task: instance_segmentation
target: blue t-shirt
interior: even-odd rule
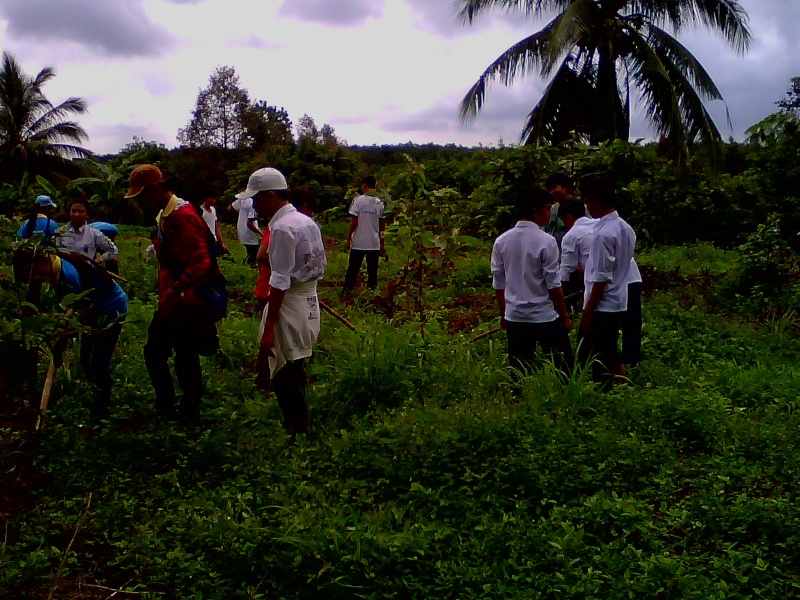
[[[128,301],[126,293],[117,282],[112,281],[110,287],[95,267],[93,267],[96,281],[94,291],[88,295],[87,299],[96,312],[90,322],[91,325],[97,325],[106,326],[128,313]],[[67,260],[61,260],[60,282],[68,293],[80,293],[93,286],[84,284],[76,268]],[[81,302],[75,307],[79,309],[87,308],[88,304]]]
[[[26,220],[17,232],[17,236],[23,239],[28,239],[36,235],[42,235],[46,238],[52,237],[58,227],[58,223],[54,220],[43,215],[39,215],[36,220],[35,225],[31,229],[31,219]]]

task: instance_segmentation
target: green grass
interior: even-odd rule
[[[138,592],[140,598],[521,598],[779,598],[797,596],[800,580],[797,437],[800,388],[796,329],[790,320],[758,326],[734,315],[706,313],[701,302],[686,304],[687,290],[664,291],[646,300],[644,360],[631,374],[632,383],[603,395],[581,376],[561,385],[549,366],[528,378],[522,399],[512,402],[502,335],[470,343],[468,334],[448,335],[448,319],[465,307],[446,307],[455,294],[489,295],[484,254],[460,261],[448,284],[424,289],[428,321],[423,327],[403,308],[391,318],[362,290],[351,301],[322,287],[323,295],[361,331],[357,336],[327,316],[309,374],[313,435],[287,447],[274,400],[264,398],[252,385],[257,321],[242,303],[256,275],[240,262],[221,264],[230,283],[243,290],[220,327],[224,357],[203,359],[207,391],[202,428],[183,430],[152,420],[152,395],[140,352],[154,305],[150,293],[156,264],[138,259],[136,231],[123,234],[124,272],[137,292],[118,350],[113,420],[89,438],[75,426],[87,420],[90,397],[77,366],[59,374],[61,393],[41,437],[12,445],[15,433],[5,429],[1,472],[8,478],[15,453],[30,456],[36,498],[6,515],[7,537],[0,553],[0,597],[70,597],[85,583]],[[657,250],[642,256],[641,263],[725,270],[735,255],[701,247]],[[332,248],[330,281],[342,277],[345,252]],[[380,266],[382,283],[394,277],[405,261],[400,257]],[[497,321],[488,310],[475,318],[472,330],[485,330]]]

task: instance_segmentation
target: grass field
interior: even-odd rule
[[[141,350],[154,306],[155,263],[143,260],[144,229],[122,232],[123,275],[130,280],[131,312],[118,347],[112,419],[99,429],[86,430],[90,393],[74,360],[59,371],[56,396],[43,432],[35,437],[6,418],[0,448],[3,542],[0,548],[0,598],[109,598],[117,589],[121,598],[376,598],[782,598],[800,595],[800,545],[797,444],[800,379],[795,315],[754,322],[714,306],[713,287],[736,266],[736,255],[701,246],[651,250],[640,255],[646,277],[644,361],[631,372],[631,383],[602,395],[580,374],[562,385],[548,364],[526,380],[524,398],[511,401],[503,338],[499,333],[471,344],[470,337],[497,325],[488,265],[488,245],[473,249],[423,290],[422,321],[416,291],[398,282],[409,260],[389,247],[390,262],[381,262],[380,293],[339,297],[346,262],[341,224],[322,227],[329,238],[329,269],[319,294],[359,329],[356,335],[327,315],[310,372],[313,433],[290,447],[280,426],[277,406],[253,387],[257,324],[250,298],[256,272],[241,264],[242,250],[234,242],[234,262],[221,262],[232,292],[231,312],[220,326],[223,354],[203,360],[207,391],[202,426],[185,430],[156,420]],[[13,306],[9,270],[4,265],[0,281],[7,308]]]

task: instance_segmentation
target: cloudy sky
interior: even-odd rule
[[[320,125],[327,122],[350,144],[419,142],[495,145],[501,137],[507,144],[516,142],[525,117],[545,85],[533,74],[510,89],[496,83],[490,90],[484,111],[468,126],[461,125],[457,113],[458,102],[484,69],[507,48],[543,25],[516,15],[486,14],[469,27],[458,21],[452,0],[0,0],[0,48],[12,52],[31,76],[44,66],[54,66],[58,75],[44,89],[54,103],[76,94],[89,100],[91,113],[79,119],[90,135],[89,148],[98,153],[115,152],[136,136],[174,146],[178,129],[187,123],[198,92],[218,65],[234,66],[251,97],[286,109],[295,124],[306,113]],[[713,34],[703,30],[682,32],[679,39],[698,57],[712,75],[725,98],[734,128],[727,127],[724,104],[709,106],[724,136],[740,138],[746,128],[777,109],[774,104],[786,91],[790,77],[800,75],[800,0],[739,0],[749,14],[755,42],[746,56],[737,55]],[[650,132],[640,114],[636,114],[632,135],[647,138]]]

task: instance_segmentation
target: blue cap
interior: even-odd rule
[[[42,207],[46,207],[50,206],[57,209],[57,206],[49,196],[45,195],[39,195],[35,201],[36,205]]]

